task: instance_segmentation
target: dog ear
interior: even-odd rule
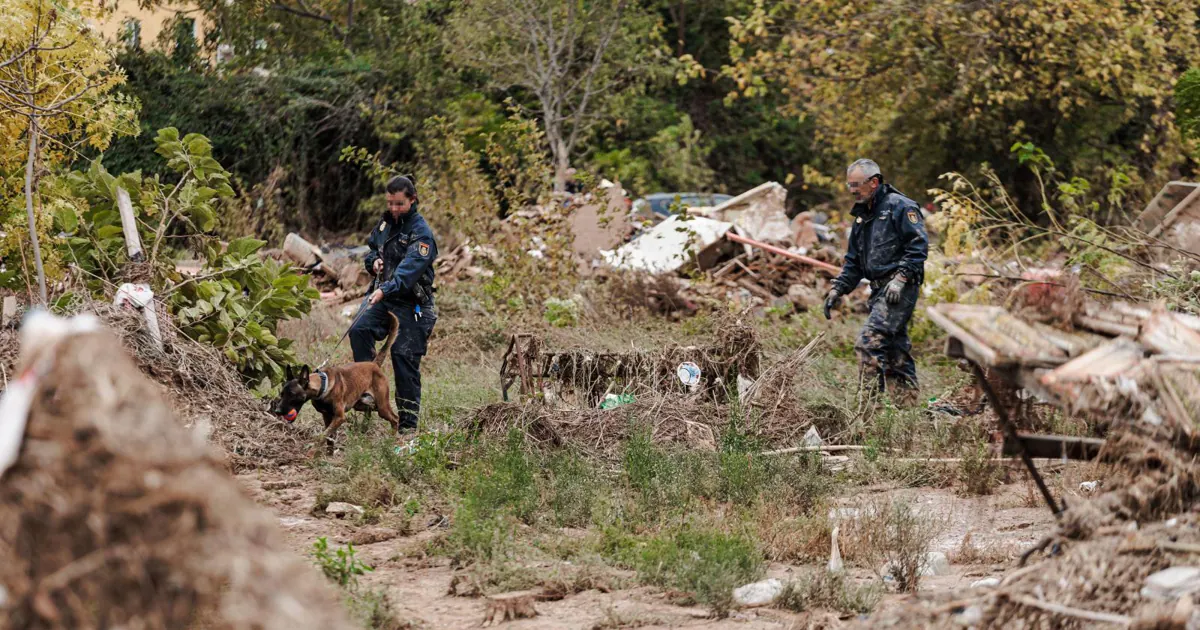
[[[285,366],[285,382],[295,380],[294,371],[292,365],[289,364]]]
[[[301,367],[298,379],[303,382],[308,380],[310,376],[310,370],[309,366],[305,365]]]

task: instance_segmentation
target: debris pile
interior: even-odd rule
[[[743,322],[735,321],[722,328],[717,342],[709,346],[671,346],[655,351],[604,352],[577,348],[556,350],[546,349],[541,339],[529,334],[513,335],[504,357],[500,372],[503,396],[507,401],[510,389],[516,383],[520,396],[539,396],[544,399],[587,408],[596,408],[607,395],[615,392],[637,395],[646,392],[685,394],[713,400],[723,400],[739,378],[756,379],[760,369],[760,349],[752,328]],[[694,366],[696,374],[681,378],[679,373],[683,366]]]
[[[0,476],[0,500],[9,508],[0,512],[0,588],[0,625],[13,628],[185,627],[280,629],[351,628],[332,589],[314,569],[285,549],[272,516],[249,500],[199,433],[181,427],[159,387],[144,376],[126,354],[118,338],[106,331],[46,334],[45,327],[23,347],[19,367],[27,397],[14,401],[15,382],[4,397],[5,423],[27,420],[15,464]]]
[[[753,330],[739,320],[724,326],[716,344],[704,347],[668,347],[653,351],[601,352],[581,349],[549,350],[541,338],[530,335],[514,335],[500,371],[505,400],[514,395],[519,401],[490,404],[466,419],[465,430],[503,437],[513,427],[526,433],[534,443],[557,448],[566,447],[600,458],[619,458],[622,446],[639,427],[650,429],[652,441],[698,450],[713,450],[721,430],[737,416],[740,427],[772,447],[793,447],[807,431],[812,432],[796,393],[795,380],[821,343],[821,336],[763,371],[759,347]],[[741,405],[734,407],[728,398],[735,393]]]
[[[994,590],[912,601],[908,605],[876,614],[862,627],[1000,627],[1009,628],[1088,627],[1098,622],[1138,628],[1185,628],[1200,623],[1193,599],[1200,590],[1196,562],[1200,549],[1200,520],[1195,516],[1200,480],[1200,318],[1120,303],[1105,305],[1089,301],[1075,313],[1071,324],[1057,329],[1021,319],[998,307],[940,305],[929,309],[930,317],[949,332],[948,353],[994,370],[1015,387],[1019,387],[1075,416],[1088,419],[1106,439],[1098,452],[1088,455],[1115,467],[1118,474],[1086,499],[1077,499],[1062,510],[1056,531],[1024,555],[1022,567],[1011,571]]]
[[[83,308],[97,315],[107,328],[116,334],[135,359],[142,372],[158,383],[180,417],[189,419],[192,427],[202,432],[225,453],[229,467],[235,471],[247,468],[284,465],[305,460],[306,441],[312,437],[289,428],[268,412],[263,402],[255,398],[239,380],[236,372],[216,349],[194,341],[177,332],[163,316],[163,345],[160,350],[146,334],[143,321],[136,312],[122,309],[100,302],[88,302]],[[20,348],[17,330],[6,328],[0,331],[0,365],[11,380],[14,374]]]
[[[327,244],[321,247],[314,245],[295,233],[289,233],[285,238],[282,253],[289,261],[311,273],[314,279],[313,283],[322,293],[323,299],[333,301],[348,295],[361,295],[370,282],[370,276],[366,271],[364,260],[370,250],[368,246],[348,247]]]
[[[707,283],[687,284],[685,293],[689,298],[736,302],[746,304],[778,306],[788,303],[800,309],[813,308],[828,289],[828,278],[838,274],[842,260],[837,245],[837,235],[823,214],[806,212],[789,219],[785,211],[786,190],[778,183],[768,182],[714,206],[687,208],[686,213],[671,215],[619,247],[599,252],[605,263],[612,268],[655,274],[679,275],[697,271],[706,272]]]

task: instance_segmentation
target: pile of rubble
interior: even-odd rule
[[[1022,558],[1023,563],[996,584],[945,597],[916,599],[899,608],[880,611],[862,627],[1002,627],[1009,628],[1088,627],[1098,623],[1145,628],[1191,628],[1200,624],[1193,600],[1200,592],[1200,523],[1195,516],[1200,483],[1200,318],[1158,308],[1083,302],[1068,321],[1051,325],[993,306],[943,304],[928,309],[929,317],[948,332],[947,354],[972,362],[982,374],[1061,409],[1070,416],[1085,419],[1103,439],[1095,449],[1072,448],[1080,439],[1011,433],[1004,446],[1021,454],[1057,441],[1064,459],[1094,459],[1113,466],[1115,475],[1105,481],[1103,494],[1066,505],[1042,488],[1059,521],[1056,530]],[[1002,423],[1018,409],[997,396],[993,400]],[[1041,483],[1034,466],[1027,462],[1035,481]]]
[[[605,263],[617,269],[655,274],[685,275],[698,271],[705,272],[709,283],[688,286],[689,290],[708,297],[745,304],[780,306],[786,303],[807,309],[818,303],[827,289],[827,279],[838,274],[842,262],[837,233],[821,213],[803,212],[789,220],[785,210],[786,188],[775,182],[768,182],[712,207],[689,207],[684,214],[675,214],[636,235],[628,243],[599,252]]]
[[[350,247],[327,245],[319,247],[309,242],[295,233],[289,233],[285,239],[281,255],[294,264],[310,272],[313,278],[312,284],[321,291],[323,301],[341,301],[344,297],[361,295],[370,282],[370,277],[365,268],[364,261],[371,248],[366,246]]]
[[[680,200],[676,213],[665,216],[633,207],[619,183],[604,181],[596,191],[557,194],[552,203],[515,210],[504,219],[505,234],[496,238],[518,239],[520,249],[533,259],[547,259],[550,245],[542,232],[552,223],[556,230],[568,229],[567,242],[583,276],[616,272],[670,278],[689,301],[712,300],[759,306],[782,306],[789,303],[803,310],[815,306],[827,290],[828,279],[839,274],[842,257],[838,233],[823,212],[803,212],[790,219],[785,210],[786,188],[771,181],[710,207],[685,207],[695,199]],[[291,232],[278,255],[311,272],[325,300],[336,303],[361,294],[371,280],[363,265],[368,247],[317,246]],[[466,240],[439,254],[437,269],[439,284],[493,276],[487,262],[499,259],[495,247]],[[720,199],[728,196],[700,195],[696,199]],[[693,282],[699,271],[705,281]]]
[[[91,316],[63,320],[41,312],[25,319],[15,380],[9,380],[0,403],[0,499],[6,507],[0,516],[0,628],[77,628],[344,629],[354,627],[346,618],[333,588],[286,548],[274,517],[249,499],[199,430],[183,428],[159,385],[142,374],[118,338]]]

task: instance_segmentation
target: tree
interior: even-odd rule
[[[724,72],[738,83],[734,97],[755,97],[768,91],[785,94],[792,115],[813,117],[820,137],[844,158],[873,157],[904,189],[919,193],[946,171],[978,173],[979,165],[990,162],[1030,216],[1043,215],[1032,171],[1005,158],[1014,142],[1033,142],[1054,157],[1064,175],[1091,180],[1095,195],[1105,197],[1116,187],[1142,192],[1125,198],[1125,208],[1136,208],[1154,185],[1185,165],[1180,136],[1174,120],[1172,91],[1174,80],[1200,51],[1195,22],[1200,3],[1193,0],[1150,0],[1133,4],[1114,0],[1004,0],[983,3],[958,0],[787,0],[769,5],[759,0],[754,10],[733,22],[731,60]],[[1105,215],[1103,222],[1117,221],[1117,215]]]
[[[659,48],[660,36],[658,21],[635,0],[477,0],[462,4],[450,20],[450,36],[457,61],[481,71],[500,89],[525,89],[537,102],[545,135],[555,166],[555,188],[563,189],[571,157],[603,108],[604,101],[645,73],[666,67],[668,56]]]
[[[11,0],[4,5],[7,18],[0,25],[0,123],[6,141],[0,151],[0,171],[4,172],[6,188],[10,188],[16,163],[23,160],[25,212],[42,303],[47,301],[46,278],[35,210],[39,164],[43,159],[51,165],[70,160],[84,144],[102,150],[117,132],[131,132],[135,108],[131,102],[108,94],[123,81],[123,74],[114,66],[106,44],[86,23],[94,10],[89,2],[33,0]]]

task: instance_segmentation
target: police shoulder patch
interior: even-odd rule
[[[919,219],[918,220],[918,215],[916,210],[912,210],[908,210],[906,215],[909,221],[913,224],[917,224]]]
[[[425,257],[429,256],[430,250],[429,244],[421,241],[418,245],[418,252],[421,257]]]

